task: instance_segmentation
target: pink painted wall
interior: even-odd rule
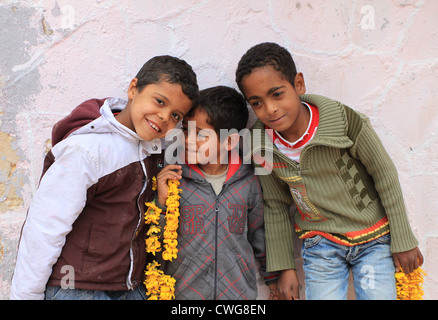
[[[362,0],[353,1],[335,0],[326,1],[280,0],[223,1],[201,0],[167,1],[141,0],[59,0],[21,1],[1,0],[0,5],[0,233],[0,299],[7,299],[20,229],[41,172],[43,157],[50,145],[51,126],[87,98],[114,96],[125,98],[128,83],[145,61],[155,55],[169,54],[181,57],[191,64],[197,73],[201,88],[219,84],[234,86],[234,72],[239,58],[249,47],[264,41],[276,42],[288,48],[294,55],[298,69],[304,73],[309,93],[318,93],[341,101],[367,114],[397,166],[411,223],[425,258],[424,268],[428,273],[425,283],[425,299],[438,299],[438,196],[438,111],[436,107],[438,86],[438,2],[430,0]],[[261,284],[260,299],[267,296]]]

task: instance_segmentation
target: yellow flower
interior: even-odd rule
[[[149,299],[154,299],[154,297],[158,295],[160,290],[160,283],[163,273],[159,268],[160,264],[158,262],[154,261],[153,262],[148,264],[145,272],[146,276],[144,283],[146,287],[147,293],[150,296]]]
[[[410,273],[406,275],[402,270],[400,272],[396,272],[395,276],[396,280],[397,294],[397,300],[422,300],[423,294],[424,294],[422,285],[424,281],[424,276],[428,274],[424,271],[420,267]]]
[[[159,270],[160,264],[156,261],[152,261],[154,262],[148,263],[147,268],[147,272],[151,272]]]
[[[161,244],[159,240],[158,236],[151,236],[146,239],[146,251],[155,255],[155,253],[161,251]]]
[[[169,260],[176,259],[178,251],[177,231],[179,223],[179,194],[182,190],[178,189],[179,184],[179,180],[168,180],[168,197],[166,201],[167,210],[166,213],[166,224],[164,228],[163,239],[165,250],[162,254],[163,260]],[[145,273],[146,277],[144,283],[146,287],[146,292],[150,300],[170,300],[175,298],[174,293],[175,279],[169,275],[165,275],[163,271],[159,269],[160,265],[155,260],[147,265]],[[154,202],[149,202],[145,204],[148,208],[145,214],[145,224],[151,224],[147,232],[146,245],[146,252],[155,254],[156,252],[161,251],[161,244],[159,240],[161,233],[161,229],[158,225],[162,210],[158,208]],[[152,179],[152,189],[156,191],[157,185],[157,181],[154,176]]]
[[[155,176],[153,177],[152,178],[152,189],[153,191],[157,190],[157,180]]]
[[[173,239],[164,239],[163,241],[166,245],[164,246],[168,247],[172,247],[176,248],[176,247],[178,243],[178,241]]]
[[[165,233],[165,238],[171,237],[173,238],[177,236],[176,232],[178,228],[178,222],[171,221],[167,221],[169,222],[166,224],[164,231],[165,229],[166,235]]]
[[[174,257],[176,260],[177,256],[177,249],[175,253],[172,252],[172,250],[165,250],[164,252],[163,250],[162,257],[163,259],[169,261],[173,261]]]
[[[152,225],[147,232],[148,237],[149,236],[155,234],[159,234],[161,232],[161,228],[160,227],[156,225]]]
[[[162,280],[162,285],[160,295],[160,300],[171,300],[175,298],[174,293],[174,288],[175,282],[176,282],[174,278],[167,275],[164,275],[163,279]]]
[[[145,223],[148,224],[157,224],[159,223],[160,215],[162,211],[161,209],[156,206],[155,202],[147,202],[149,203],[145,203],[145,204],[148,208],[145,214]]]
[[[176,230],[166,230],[165,228],[164,234],[163,232],[164,238],[169,239],[177,239],[177,234]]]

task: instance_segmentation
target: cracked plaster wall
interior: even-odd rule
[[[288,48],[294,55],[298,69],[304,73],[308,92],[322,94],[341,101],[369,115],[374,126],[398,168],[410,220],[425,258],[424,268],[428,273],[425,284],[425,299],[438,299],[438,220],[437,216],[438,166],[438,111],[436,107],[438,80],[438,2],[430,0],[333,0],[325,1],[283,0],[223,1],[201,0],[167,1],[111,0],[82,1],[64,0],[15,1],[1,0],[0,6],[0,299],[7,299],[20,230],[41,172],[43,158],[50,146],[51,126],[87,98],[113,96],[124,97],[129,82],[144,62],[156,54],[171,54],[187,60],[197,72],[201,88],[219,84],[234,86],[234,71],[240,57],[250,46],[263,41],[275,41]],[[266,297],[263,289],[259,297]]]

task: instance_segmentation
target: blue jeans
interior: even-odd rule
[[[138,285],[135,289],[131,290],[121,291],[106,291],[94,290],[72,289],[64,289],[60,287],[47,287],[45,294],[45,299],[48,300],[146,300],[147,298],[145,293],[145,289],[143,285]]]
[[[370,242],[350,247],[338,244],[319,235],[303,240],[302,250],[303,266],[305,277],[305,291],[306,299],[313,300],[345,300],[347,296],[350,269],[352,271],[355,295],[357,300],[396,300],[395,268],[390,250],[390,235],[388,234]]]

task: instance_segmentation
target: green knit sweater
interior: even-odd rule
[[[252,128],[252,141],[251,154],[256,170],[266,170],[272,173],[258,176],[263,189],[267,258],[267,267],[269,271],[295,268],[292,236],[294,228],[300,238],[306,238],[319,234],[336,242],[350,246],[370,241],[391,231],[391,252],[402,252],[415,248],[418,244],[409,224],[396,168],[390,158],[372,127],[367,117],[336,101],[317,95],[302,95],[302,100],[319,108],[319,123],[315,136],[302,151],[299,164],[283,155],[273,144],[268,135],[259,133],[266,127],[258,120]],[[297,208],[291,221],[290,207],[295,203]]]

